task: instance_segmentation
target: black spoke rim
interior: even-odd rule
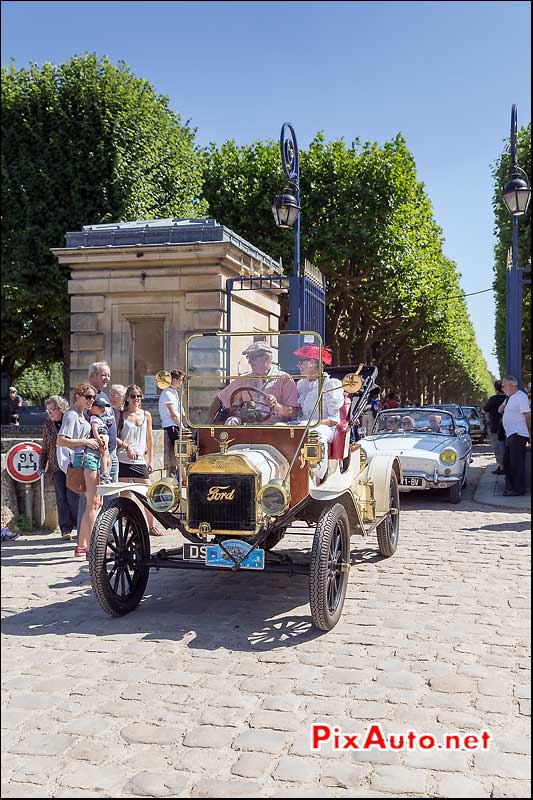
[[[394,485],[391,481],[390,492],[390,513],[389,511],[390,519],[390,528],[389,537],[391,545],[394,546],[398,537],[399,527],[399,519],[397,495]]]
[[[143,549],[143,541],[141,528],[137,522],[126,515],[120,514],[111,527],[107,540],[103,566],[106,571],[108,585],[113,594],[122,601],[128,598],[135,590],[141,578],[141,565]]]
[[[330,542],[328,557],[328,572],[326,580],[326,595],[328,610],[332,615],[337,609],[342,596],[343,578],[343,573],[342,569],[343,559],[343,528],[338,522],[333,532]]]

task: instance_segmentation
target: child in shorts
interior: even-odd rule
[[[95,399],[90,411],[91,436],[99,442],[100,446],[100,454],[98,458],[100,462],[100,477],[102,485],[111,483],[110,469],[111,461],[109,451],[109,437],[107,425],[102,418],[110,404],[100,397]]]

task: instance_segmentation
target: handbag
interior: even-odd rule
[[[77,494],[84,494],[86,491],[86,485],[84,473],[84,466],[86,451],[84,451],[82,457],[81,467],[75,467],[71,464],[68,465],[66,479],[66,487]]]

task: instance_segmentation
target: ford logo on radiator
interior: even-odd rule
[[[208,502],[217,501],[221,501],[225,500],[230,501],[234,499],[235,495],[235,487],[229,491],[229,485],[224,486],[212,486],[209,490],[206,498]]]

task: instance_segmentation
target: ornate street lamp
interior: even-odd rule
[[[515,167],[519,172],[515,173],[511,179],[504,188],[502,195],[504,201],[508,209],[512,216],[520,216],[526,213],[529,203],[531,195],[531,190],[528,182],[526,173],[519,168]],[[519,173],[523,174],[524,178],[520,177]]]
[[[272,207],[274,218],[278,227],[287,229],[292,228],[298,216],[300,209],[295,196],[291,193],[292,191],[291,187],[287,187],[283,192],[275,197]]]
[[[518,219],[526,213],[530,201],[531,191],[526,173],[518,167],[516,150],[517,128],[517,107],[513,103],[511,114],[511,135],[510,139],[511,153],[511,169],[510,178],[503,190],[502,197],[512,217],[512,237],[511,262],[507,269],[506,278],[506,374],[515,376],[521,385],[522,373],[522,275],[518,267]]]
[[[274,200],[272,209],[277,225],[282,228],[294,228],[294,268],[293,275],[290,280],[289,315],[289,329],[298,330],[302,328],[303,316],[303,310],[300,302],[301,298],[300,263],[300,210],[299,155],[297,141],[292,124],[284,123],[281,129],[280,140],[280,147],[283,170],[288,182],[286,187]]]

